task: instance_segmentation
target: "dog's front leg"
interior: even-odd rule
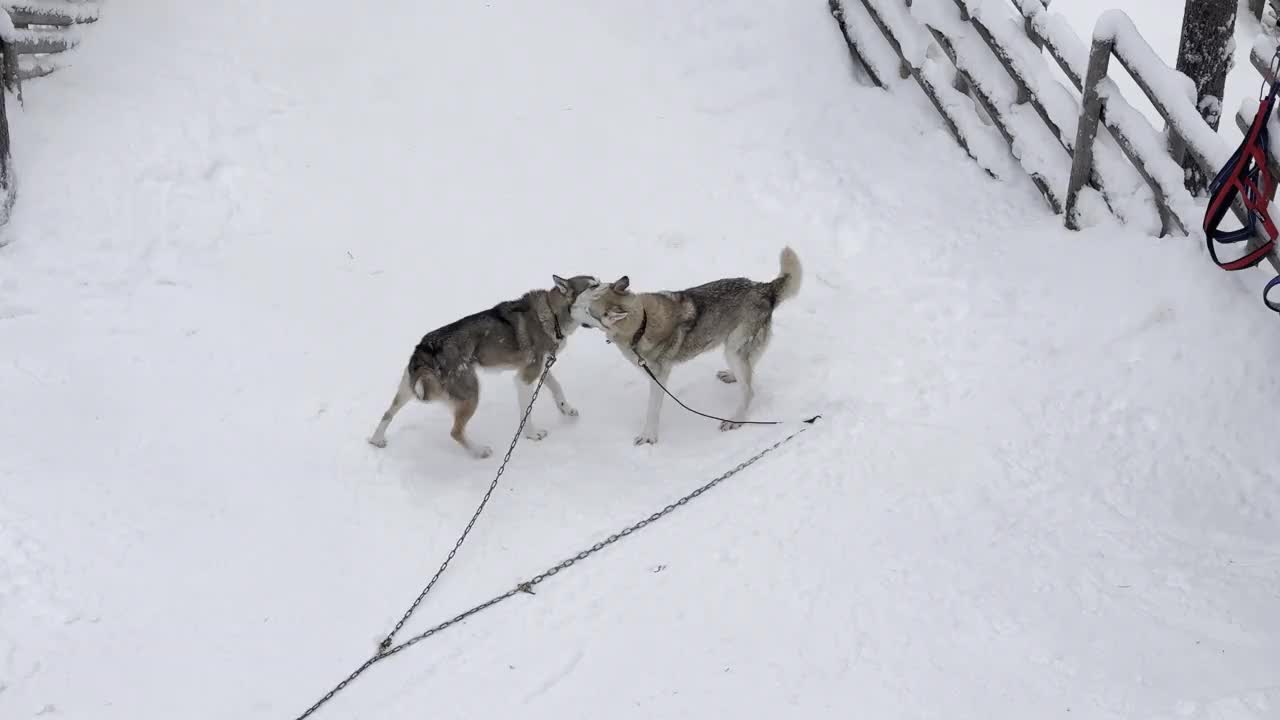
[[[646,417],[644,426],[640,434],[635,440],[635,445],[652,444],[657,443],[660,411],[665,396],[664,392],[657,382],[650,378],[650,391]],[[666,384],[670,374],[670,367],[649,364],[649,368],[662,384]]]
[[[546,431],[538,427],[533,419],[530,406],[533,401],[533,383],[536,379],[538,366],[530,366],[516,373],[515,378],[519,417],[524,418],[527,411],[529,415],[523,430],[523,437],[532,440],[541,440],[547,435]]]
[[[546,372],[546,378],[545,383],[552,393],[558,408],[563,415],[570,417],[578,417],[579,411],[569,404],[566,398],[561,385],[548,368]]]

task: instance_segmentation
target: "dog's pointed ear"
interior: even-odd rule
[[[613,291],[620,293],[626,292],[629,286],[629,277],[625,275],[612,283],[611,287]]]
[[[557,275],[553,275],[553,281],[556,288],[566,295],[571,294],[571,288],[569,282]]]
[[[622,321],[629,315],[628,311],[620,308],[614,308],[606,311],[606,318],[611,325]]]

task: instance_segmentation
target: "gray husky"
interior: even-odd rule
[[[722,279],[680,291],[632,294],[629,290],[629,279],[626,275],[614,282],[581,293],[573,307],[573,320],[586,326],[600,328],[633,364],[644,363],[665,386],[673,366],[723,345],[729,369],[717,372],[717,378],[726,383],[739,383],[742,398],[730,420],[721,423],[720,430],[740,428],[753,399],[753,370],[770,339],[772,314],[778,304],[798,294],[803,273],[797,254],[787,246],[780,254],[780,276],[766,283],[743,278]],[[646,422],[635,444],[649,444],[657,442],[659,418],[664,392],[651,380]]]
[[[542,371],[548,354],[561,352],[568,335],[577,327],[570,316],[573,303],[584,292],[599,286],[599,280],[589,276],[577,276],[567,279],[553,275],[555,287],[550,290],[532,290],[516,300],[500,303],[492,308],[463,318],[425,335],[412,354],[391,404],[368,441],[376,447],[386,447],[385,433],[394,416],[412,397],[425,402],[442,399],[452,407],[454,418],[451,437],[476,458],[487,458],[492,452],[490,447],[473,443],[466,434],[466,426],[478,406],[480,388],[476,368],[514,370],[520,414],[530,404],[534,385]],[[563,415],[575,418],[579,413],[568,403],[557,379],[548,370],[545,382]],[[538,441],[547,434],[530,420],[524,428],[524,437]]]

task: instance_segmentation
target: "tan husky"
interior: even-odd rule
[[[745,419],[753,398],[753,369],[770,340],[772,314],[778,304],[796,295],[801,285],[802,269],[797,254],[789,246],[781,251],[779,276],[765,283],[743,278],[722,279],[680,291],[648,293],[631,293],[628,277],[581,292],[572,308],[573,321],[603,330],[628,360],[639,366],[642,359],[665,386],[672,367],[723,345],[729,369],[716,373],[721,382],[740,384],[741,401],[729,420],[721,423],[721,430],[737,429]],[[636,445],[657,443],[659,419],[664,391],[651,380],[647,414],[643,429],[635,441]]]

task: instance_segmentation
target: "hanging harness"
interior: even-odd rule
[[[1280,91],[1280,81],[1264,83],[1257,113],[1243,141],[1209,186],[1210,197],[1203,223],[1208,252],[1215,263],[1225,271],[1236,271],[1256,266],[1274,250],[1280,232],[1269,213],[1269,206],[1276,189],[1276,180],[1268,168],[1269,135],[1267,126]],[[1265,239],[1263,243],[1235,259],[1223,260],[1219,257],[1217,244],[1225,245],[1246,242],[1259,235],[1259,222]],[[1225,231],[1219,227],[1237,197],[1246,210],[1247,216],[1241,228]],[[1263,291],[1263,300],[1269,309],[1280,314],[1280,300],[1273,301],[1268,297],[1271,290],[1280,285],[1280,275],[1267,283]],[[1271,78],[1280,77],[1280,47],[1271,62]]]

